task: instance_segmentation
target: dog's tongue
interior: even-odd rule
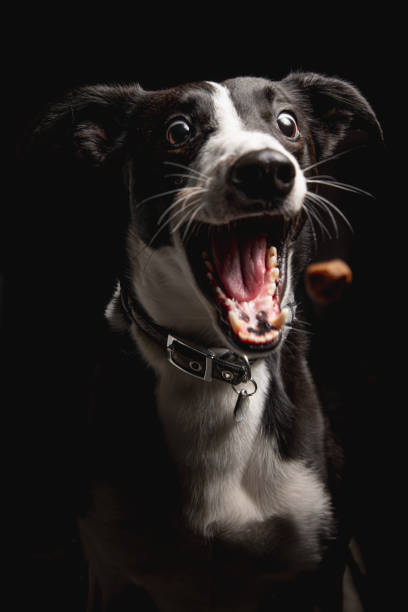
[[[265,262],[267,242],[265,234],[256,233],[249,230],[235,233],[224,230],[214,231],[212,237],[212,254],[218,275],[228,295],[239,302],[252,300],[259,294],[264,283],[265,273]]]

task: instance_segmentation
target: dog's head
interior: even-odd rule
[[[340,80],[307,73],[293,73],[279,83],[260,78],[236,78],[220,84],[209,82],[191,84],[163,91],[148,92],[137,86],[100,86],[84,88],[72,93],[69,101],[56,106],[38,129],[53,134],[63,126],[81,159],[98,166],[108,165],[120,169],[128,192],[130,210],[127,249],[128,256],[126,277],[135,297],[156,323],[183,337],[211,346],[225,346],[246,354],[265,352],[278,345],[285,322],[285,306],[292,300],[295,277],[293,262],[300,251],[293,246],[306,239],[308,221],[304,204],[309,190],[305,172],[332,154],[350,130],[362,130],[378,139],[382,132],[369,104],[353,86]]]

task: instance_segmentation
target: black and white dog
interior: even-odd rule
[[[129,213],[118,286],[105,314],[113,331],[114,347],[101,366],[91,419],[91,462],[92,492],[89,507],[79,521],[89,568],[89,610],[155,610],[170,612],[285,610],[308,611],[343,610],[343,576],[350,532],[342,519],[341,456],[316,393],[307,364],[305,341],[294,330],[298,298],[297,288],[310,255],[312,205],[317,199],[315,170],[355,129],[379,139],[382,133],[370,105],[353,86],[340,80],[309,73],[293,73],[279,83],[260,78],[236,78],[221,83],[201,82],[162,91],[146,92],[139,86],[97,86],[81,88],[52,108],[37,130],[38,137],[48,133],[58,145],[110,177],[112,192],[118,200],[125,194]]]

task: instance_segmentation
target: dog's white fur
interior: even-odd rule
[[[295,169],[295,175],[293,188],[285,201],[281,213],[293,216],[301,210],[307,188],[306,181],[296,159],[278,140],[268,133],[247,129],[239,116],[231,98],[229,91],[222,85],[215,83],[210,83],[214,88],[214,94],[213,101],[216,121],[219,127],[214,135],[209,138],[198,157],[194,167],[208,179],[205,185],[208,191],[203,195],[206,204],[197,216],[197,220],[215,223],[227,223],[231,218],[231,211],[225,200],[224,191],[226,182],[225,175],[228,169],[235,159],[249,152],[270,149],[284,154],[292,163]]]

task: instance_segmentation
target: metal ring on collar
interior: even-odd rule
[[[244,390],[247,397],[254,395],[257,391],[257,384],[255,380],[251,377],[248,381],[245,381],[245,383],[240,383],[241,385],[243,384],[252,383],[253,387],[253,388],[252,392],[248,392],[245,388]],[[242,389],[238,390],[237,388],[236,390],[236,385],[232,385],[233,391],[239,395],[242,391]]]

